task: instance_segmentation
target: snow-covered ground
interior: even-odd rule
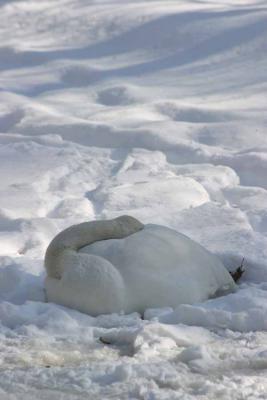
[[[0,0],[0,7],[0,175],[1,179],[0,214],[0,352],[0,400],[121,399],[167,400],[220,399],[267,399],[267,113],[267,5],[265,0],[54,0],[26,1]],[[246,270],[236,293],[195,305],[182,305],[175,309],[147,310],[143,320],[136,314],[92,317],[57,305],[44,302],[44,252],[51,238],[63,228],[81,221],[114,217],[129,213],[143,222],[163,224],[190,236],[219,256],[229,270],[235,269],[244,257]]]

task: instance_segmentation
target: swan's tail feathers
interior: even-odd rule
[[[69,307],[91,315],[96,315],[114,312],[119,312],[124,309],[125,297],[125,291],[123,279],[115,267],[108,261],[103,258],[98,256],[79,253],[76,256],[75,268],[70,264],[65,265],[64,271],[61,279],[55,279],[48,276],[46,279],[46,287],[47,297],[49,301]]]
[[[47,249],[45,256],[45,266],[49,277],[57,279],[61,279],[65,264],[68,258],[72,259],[80,248],[98,241],[102,240],[123,238],[135,233],[143,229],[144,225],[136,219],[130,216],[123,216],[110,220],[87,222],[72,226],[62,231],[52,240]],[[73,267],[75,267],[75,263],[73,263]]]

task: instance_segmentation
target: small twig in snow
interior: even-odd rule
[[[243,257],[241,264],[235,271],[231,272],[230,273],[230,274],[235,282],[237,282],[242,276],[245,271],[244,266],[243,268],[244,260],[245,260]]]

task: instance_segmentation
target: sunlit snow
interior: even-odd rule
[[[260,0],[147,0],[45,0],[0,0],[0,179],[0,400],[141,399],[145,400],[244,399],[265,399],[267,391],[267,137],[266,131],[267,77],[267,4]],[[146,309],[143,320],[139,313],[92,316],[45,301],[44,284],[44,255],[48,244],[59,231],[73,224],[98,219],[114,218],[123,214],[132,215],[146,224],[164,225],[190,237],[218,256],[230,272],[244,262],[245,272],[235,293],[190,305]]]

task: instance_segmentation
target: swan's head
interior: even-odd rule
[[[114,219],[114,222],[120,227],[120,231],[122,232],[125,237],[130,235],[143,229],[144,227],[144,225],[139,221],[133,217],[132,216],[124,215]]]

